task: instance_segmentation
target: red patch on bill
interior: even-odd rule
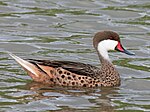
[[[123,52],[124,50],[120,42],[118,42],[117,48],[118,50]]]

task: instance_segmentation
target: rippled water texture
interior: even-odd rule
[[[1,0],[0,3],[0,111],[12,112],[35,111],[39,111],[41,112],[54,110],[60,112],[80,112],[84,111],[93,112],[107,111],[111,112],[116,111],[123,112],[134,111],[150,111],[150,0]],[[122,83],[120,87],[108,88],[98,88],[92,89],[88,88],[52,87],[33,82],[30,77],[26,74],[16,62],[9,57],[6,51],[9,51],[23,58],[34,58],[62,60],[78,61],[95,65],[95,66],[99,66],[99,62],[95,51],[92,46],[92,38],[95,32],[101,31],[99,30],[112,30],[116,31],[120,34],[122,42],[126,48],[136,53],[136,56],[129,56],[116,52],[111,52],[110,56],[114,64],[115,64],[121,75]]]

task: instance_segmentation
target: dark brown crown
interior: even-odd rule
[[[119,36],[116,32],[110,31],[103,31],[96,33],[93,39],[93,45],[96,50],[99,43],[100,42],[104,40],[110,39],[111,40],[119,41],[120,43],[120,39]]]

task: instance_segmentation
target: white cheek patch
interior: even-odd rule
[[[112,40],[104,40],[102,41],[98,44],[98,48],[104,48],[108,51],[109,50],[115,50],[116,45],[117,47],[118,41]]]
[[[105,40],[101,41],[98,45],[98,50],[99,52],[105,59],[110,60],[108,55],[108,51],[111,50],[115,50],[116,45],[117,47],[118,41],[112,40]]]

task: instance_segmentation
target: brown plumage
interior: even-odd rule
[[[117,33],[110,31],[97,32],[93,39],[93,44],[98,54],[99,58],[101,62],[101,67],[96,67],[89,64],[79,63],[81,62],[61,61],[40,60],[32,59],[24,60],[18,57],[13,54],[9,54],[27,71],[29,75],[34,81],[48,84],[53,85],[69,86],[86,87],[91,87],[110,86],[116,86],[120,85],[120,77],[118,72],[109,59],[107,55],[107,51],[111,49],[120,51],[130,55],[134,55],[131,53],[124,49],[121,44],[119,36]]]

